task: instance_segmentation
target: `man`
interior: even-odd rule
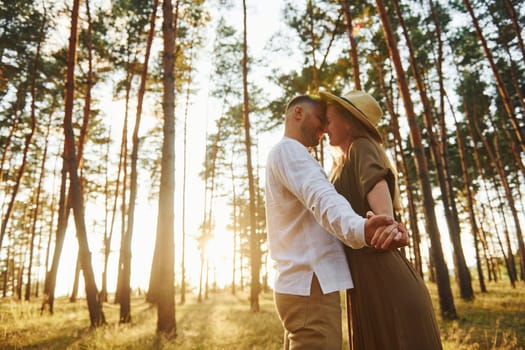
[[[266,170],[266,212],[270,255],[275,262],[276,276],[274,287],[275,304],[284,329],[284,349],[341,349],[342,335],[340,296],[339,291],[354,287],[340,241],[356,249],[370,245],[384,249],[389,249],[406,245],[408,241],[405,231],[390,216],[378,215],[365,219],[355,213],[346,199],[338,194],[320,165],[308,152],[308,148],[317,146],[325,131],[326,119],[325,115],[326,105],[319,99],[305,94],[294,98],[287,104],[284,137],[269,153]]]

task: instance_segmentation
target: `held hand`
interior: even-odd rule
[[[367,218],[365,222],[365,240],[368,245],[373,246],[378,244],[382,244],[389,235],[389,231],[385,231],[385,229],[396,223],[390,215],[375,215],[369,211],[367,214]]]
[[[409,244],[408,236],[405,227],[401,224],[394,222],[393,224],[379,228],[374,236],[371,241],[371,245],[378,249],[389,250],[397,248],[403,247]]]
[[[372,246],[379,249],[388,250],[406,246],[409,244],[408,235],[406,229],[402,224],[395,222],[391,216],[385,215],[375,215],[371,212],[367,212],[367,219],[365,223],[365,239],[368,245]]]

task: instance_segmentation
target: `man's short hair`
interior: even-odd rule
[[[286,113],[291,108],[297,105],[304,104],[310,104],[316,107],[319,107],[324,109],[326,108],[326,104],[319,96],[307,94],[308,95],[299,95],[294,97],[290,99],[286,106],[285,111]]]

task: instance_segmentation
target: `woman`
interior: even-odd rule
[[[355,350],[409,349],[420,350],[442,349],[439,331],[429,294],[422,279],[403,255],[398,250],[384,251],[369,247],[355,250],[345,246],[345,250],[355,287],[348,291],[351,300],[352,318],[351,342]],[[326,114],[328,123],[326,129],[331,145],[340,150],[342,156],[335,163],[331,176],[331,180],[338,192],[345,196],[357,213],[363,216],[369,211],[379,214],[393,215],[394,203],[399,203],[395,172],[382,146],[381,136],[375,126],[382,116],[382,112],[376,100],[370,95],[361,91],[352,91],[341,97],[322,91],[321,95],[328,105]]]

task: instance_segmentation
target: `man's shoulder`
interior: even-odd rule
[[[301,150],[305,146],[303,146],[297,141],[288,137],[284,137],[272,147],[268,155],[269,159],[277,157],[286,157],[286,155],[292,152],[296,152]]]

